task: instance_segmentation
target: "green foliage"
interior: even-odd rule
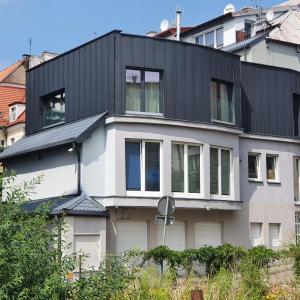
[[[280,253],[272,250],[272,249],[267,248],[264,246],[257,246],[248,250],[246,254],[246,258],[248,259],[250,263],[258,267],[259,268],[264,268],[265,270],[269,268],[271,263],[280,258]]]
[[[293,263],[293,268],[295,276],[299,282],[300,280],[300,245],[298,244],[294,244],[290,245],[286,254],[292,259]]]

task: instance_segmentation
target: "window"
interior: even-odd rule
[[[15,143],[15,138],[12,138],[10,139],[11,145]]]
[[[43,103],[44,107],[43,108],[44,126],[47,126],[62,122],[64,122],[65,118],[65,93],[64,91],[60,91],[43,97]]]
[[[131,141],[126,141],[125,145],[126,167],[126,187],[127,191],[160,191],[160,148],[161,146],[159,142]]]
[[[262,223],[250,223],[250,232],[251,242],[251,246],[256,247],[254,246],[262,245]]]
[[[260,154],[253,153],[249,153],[248,156],[248,179],[253,180],[259,180],[260,178]]]
[[[217,148],[211,148],[210,151],[210,193],[213,195],[230,195],[230,182],[231,160],[231,155],[230,150]]]
[[[278,168],[277,163],[278,165],[278,156],[276,155],[268,155],[267,153],[266,158],[266,170],[267,180],[270,181],[278,181]]]
[[[195,44],[204,45],[209,47],[216,48],[222,47],[224,43],[223,42],[224,38],[223,27],[219,27],[219,28],[214,29],[205,33],[200,34],[199,36],[195,37]]]
[[[295,230],[296,244],[298,244],[299,246],[300,242],[300,212],[295,212]]]
[[[222,81],[212,80],[211,83],[211,117],[213,121],[219,121],[232,124],[235,122],[234,117],[233,91],[233,88],[232,84],[221,82]]]
[[[298,202],[300,201],[300,158],[294,158],[293,161],[294,180],[294,199],[297,203]]]
[[[9,118],[9,122],[12,122],[16,120],[17,118],[17,107],[15,106],[11,107],[10,106]]]
[[[269,245],[272,247],[277,247],[281,246],[281,236],[280,232],[281,228],[281,224],[279,223],[270,223],[269,226]]]
[[[254,24],[254,21],[250,20],[245,20],[244,23],[245,39],[249,39],[251,36],[252,32],[252,28]]]
[[[200,193],[200,171],[201,173],[200,164],[200,156],[201,150],[200,146],[173,143],[172,146],[172,192],[193,193]]]
[[[5,140],[1,140],[1,147],[4,147],[5,145]]]
[[[161,88],[161,73],[157,71],[150,71],[130,69],[126,69],[126,112],[135,112],[158,113],[162,113]]]
[[[293,115],[294,131],[294,135],[295,137],[299,137],[300,135],[300,95],[294,94],[293,99]]]

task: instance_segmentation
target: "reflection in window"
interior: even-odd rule
[[[46,96],[43,98],[44,106],[44,120],[43,125],[46,126],[65,121],[65,92],[63,91],[64,92],[60,92]]]
[[[278,156],[276,155],[267,155],[266,158],[266,162],[267,176],[267,180],[271,180],[270,181],[274,180],[278,180],[277,171],[277,166]]]
[[[189,182],[188,191],[190,193],[200,193],[200,147],[198,146],[188,146],[188,184]]]
[[[175,192],[184,192],[184,145],[182,144],[172,144],[172,191]]]
[[[214,31],[210,32],[209,32],[205,34],[205,44],[206,46],[214,48]]]
[[[260,155],[258,154],[257,154],[252,153],[248,154],[248,178],[251,179],[259,179],[259,167]]]

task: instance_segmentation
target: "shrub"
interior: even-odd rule
[[[290,245],[288,249],[287,254],[291,259],[292,257],[293,264],[293,268],[294,274],[297,280],[300,280],[300,245],[298,245],[294,244]]]
[[[250,263],[251,263],[260,268],[268,269],[269,268],[271,263],[280,258],[280,253],[273,250],[265,247],[266,246],[257,246],[250,249],[246,251],[246,256]]]

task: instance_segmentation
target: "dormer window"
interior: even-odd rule
[[[65,92],[66,91],[62,90],[43,97],[43,127],[48,126],[60,123],[65,121]]]
[[[16,106],[12,106],[11,108],[10,106],[9,115],[9,122],[13,122],[16,121],[17,117],[17,108]]]

